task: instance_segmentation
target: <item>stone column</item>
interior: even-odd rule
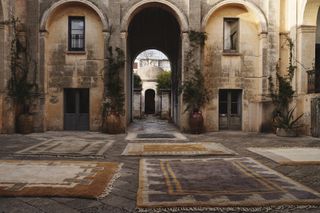
[[[5,71],[4,68],[4,25],[0,24],[0,134],[2,133],[3,127],[3,106],[4,90],[5,86],[4,71]]]
[[[315,59],[316,27],[317,26],[307,26],[303,25],[297,28],[297,48],[296,46],[297,53],[297,60],[300,64],[301,65],[297,65],[297,71],[296,75],[297,85],[296,91],[298,95],[307,93],[307,69],[312,67]]]
[[[126,126],[131,122],[132,116],[132,99],[133,95],[132,84],[131,65],[131,63],[130,65],[131,59],[130,60],[129,55],[127,45],[127,32],[121,32],[120,34],[121,44],[121,48],[124,52],[125,64],[123,72],[122,71],[123,77],[123,88],[125,95],[125,120]]]
[[[182,54],[181,58],[182,62],[181,69],[181,78],[182,83],[185,81],[188,74],[189,73],[185,73],[186,67],[185,68],[186,62],[186,56],[189,50],[190,46],[190,44],[188,32],[183,32],[181,36],[182,44]],[[181,130],[185,130],[188,129],[188,121],[189,117],[187,113],[183,113],[185,108],[185,106],[183,102],[183,99],[182,94],[179,98],[179,116],[180,117],[178,125],[179,125]],[[171,111],[175,110],[175,104],[174,102],[170,102],[174,105],[170,108],[172,109]],[[178,94],[173,93],[172,95],[173,97]],[[176,92],[178,91],[174,91],[172,92]],[[171,114],[172,116],[172,111]]]
[[[262,77],[261,82],[261,83],[258,94],[265,95],[269,93],[268,88],[268,78],[270,74],[268,68],[268,39],[267,41],[268,36],[267,32],[261,32],[259,36],[260,42],[260,51],[259,66],[259,70],[262,72],[257,75]]]
[[[142,89],[134,89],[133,104],[133,118],[140,119],[142,118],[142,98],[141,93]]]
[[[160,115],[161,119],[164,119],[169,120],[170,118],[170,111],[171,111],[170,107],[171,105],[170,100],[171,90],[160,90]]]

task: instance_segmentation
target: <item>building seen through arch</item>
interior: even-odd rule
[[[134,61],[133,69],[133,73],[137,75],[141,80],[141,90],[135,91],[135,95],[139,94],[138,95],[135,101],[133,97],[133,105],[138,105],[139,109],[137,115],[133,115],[133,117],[140,118],[144,115],[150,115],[148,114],[157,115],[161,115],[161,95],[157,88],[157,80],[160,75],[166,72],[171,72],[171,68],[169,59],[161,52],[156,50],[146,50],[139,54]]]

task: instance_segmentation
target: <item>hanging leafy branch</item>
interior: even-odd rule
[[[31,103],[38,90],[38,86],[36,82],[37,72],[37,65],[36,61],[31,58],[28,52],[27,42],[22,42],[23,37],[19,37],[19,33],[18,26],[21,24],[18,18],[13,17],[8,21],[4,23],[12,27],[12,38],[10,46],[10,66],[11,76],[8,82],[8,95],[12,97],[17,105],[21,107],[22,113],[29,113]],[[30,82],[30,70],[33,74],[33,80],[34,81]]]

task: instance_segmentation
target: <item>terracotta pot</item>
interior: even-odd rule
[[[33,132],[33,116],[30,114],[22,114],[18,116],[16,125],[17,129],[17,132],[23,134],[29,134]]]
[[[108,116],[106,116],[104,124],[102,131],[102,132],[110,134],[117,134],[124,133],[125,131],[123,124],[122,126],[121,116],[117,113],[109,113]]]
[[[203,133],[204,121],[201,111],[195,111],[191,113],[189,119],[190,132],[193,134],[200,134],[202,131]]]
[[[293,129],[287,129],[281,128],[277,128],[276,131],[276,135],[282,137],[297,137],[297,131]]]

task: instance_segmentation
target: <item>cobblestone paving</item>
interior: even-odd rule
[[[94,159],[86,157],[76,159],[87,160],[110,161],[120,162],[124,163],[121,173],[121,177],[114,183],[114,187],[111,193],[106,197],[100,200],[81,199],[71,198],[27,198],[23,197],[11,198],[0,197],[0,212],[28,212],[32,213],[43,212],[57,212],[62,213],[85,212],[105,212],[110,213],[135,212],[136,195],[138,186],[138,177],[139,157],[120,156],[128,142],[125,139],[126,135],[109,135],[91,132],[47,132],[45,133],[38,133],[24,136],[20,135],[0,135],[0,159],[27,159],[32,160],[40,159],[75,159],[69,157],[41,156],[20,156],[14,155],[14,153],[49,139],[71,136],[82,139],[86,137],[109,140],[115,140],[114,144],[104,154],[102,159]],[[280,165],[266,158],[246,150],[247,147],[292,147],[296,146],[311,147],[320,147],[320,138],[305,137],[289,138],[281,138],[271,134],[244,133],[242,132],[217,132],[198,135],[184,134],[191,142],[217,142],[237,152],[241,156],[251,157],[265,165],[315,190],[320,192],[320,165],[297,165],[291,166]],[[163,121],[159,121],[153,118],[149,118],[146,120],[133,122],[128,132],[145,133],[164,133],[177,131],[174,126]],[[298,213],[307,212],[316,213],[320,212],[320,207],[311,207],[307,209],[296,207],[279,207],[274,209],[264,208],[248,209],[245,211],[258,212],[289,212]],[[229,209],[224,209],[223,212],[243,212],[243,210]],[[222,212],[222,210],[212,211],[213,212]],[[192,212],[205,212],[200,210]]]

